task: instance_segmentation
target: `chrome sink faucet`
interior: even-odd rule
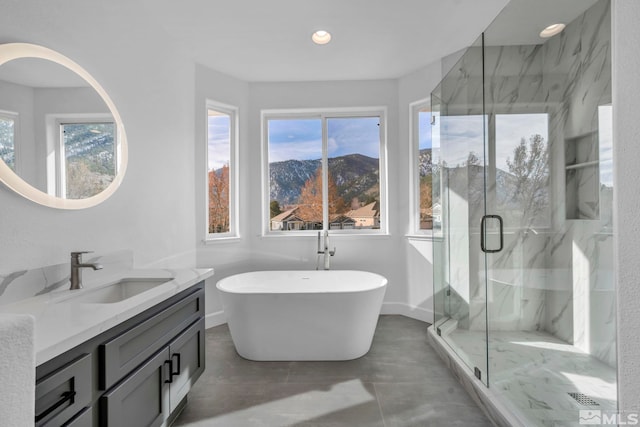
[[[335,255],[336,249],[334,246],[333,250],[329,250],[329,235],[328,230],[324,230],[324,250],[322,251],[320,250],[321,244],[321,232],[318,232],[318,245],[317,254],[324,254],[324,270],[330,270],[330,257]]]
[[[78,252],[71,252],[71,265],[70,286],[70,290],[76,290],[82,288],[82,273],[81,268],[91,268],[94,270],[99,270],[103,268],[102,264],[96,263],[82,263],[82,255],[88,253],[92,253],[89,251],[80,251]]]

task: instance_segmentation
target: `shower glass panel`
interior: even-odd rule
[[[610,104],[611,100],[611,34],[610,1],[600,0],[579,5],[562,35],[532,43],[506,43],[502,29],[522,4],[518,1],[509,4],[485,32],[485,111],[488,117],[487,210],[504,218],[504,251],[487,255],[487,295],[490,386],[533,425],[543,425],[541,418],[548,422],[579,425],[579,410],[616,411],[615,342],[612,215],[611,148]]]
[[[614,414],[617,408],[615,336],[615,281],[613,271],[612,176],[611,25],[610,0],[554,0],[553,5],[560,3],[569,14],[563,34],[545,40],[513,29],[527,30],[526,19],[545,8],[538,2],[511,0],[478,42],[467,50],[432,94],[434,110],[433,140],[439,142],[433,181],[440,180],[438,200],[434,189],[434,203],[441,203],[442,223],[434,232],[434,277],[436,330],[451,350],[491,389],[505,407],[531,426],[580,425],[581,410]],[[516,19],[525,19],[521,26],[513,24]]]
[[[433,159],[435,175],[433,201],[435,210],[439,204],[442,211],[441,224],[434,224],[434,259],[435,273],[438,277],[435,290],[435,309],[437,331],[475,375],[486,384],[488,379],[487,360],[486,288],[485,253],[479,252],[481,223],[485,213],[485,169],[486,121],[483,109],[483,70],[482,37],[465,52],[432,95],[432,108],[434,112],[432,127],[432,140],[439,146]]]

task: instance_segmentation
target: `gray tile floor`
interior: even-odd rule
[[[370,353],[356,360],[341,362],[254,362],[243,359],[236,354],[227,326],[223,325],[207,330],[207,368],[189,394],[187,406],[175,422],[174,426],[267,427],[316,427],[361,426],[371,427],[446,426],[492,426],[488,420],[455,379],[427,342],[427,324],[401,316],[380,316]]]

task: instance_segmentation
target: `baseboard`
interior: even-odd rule
[[[381,314],[386,314],[401,315],[429,323],[433,323],[434,317],[433,311],[431,310],[409,305],[404,303],[390,302],[382,303]]]
[[[225,316],[224,311],[221,310],[216,312],[207,314],[205,318],[205,327],[206,329],[221,325],[227,323],[226,317]]]

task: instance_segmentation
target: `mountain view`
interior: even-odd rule
[[[66,197],[72,199],[80,199],[92,196],[102,191],[112,182],[116,172],[114,144],[115,127],[113,123],[78,123],[62,125],[63,129],[66,164]]]
[[[347,202],[351,201],[355,196],[363,202],[377,198],[379,194],[379,159],[369,157],[359,154],[351,154],[328,159],[329,172],[334,180],[338,190],[338,195]],[[302,189],[307,181],[314,177],[316,172],[321,165],[321,160],[290,160],[269,163],[270,185],[270,200],[276,200],[282,206],[294,204],[298,201]]]

